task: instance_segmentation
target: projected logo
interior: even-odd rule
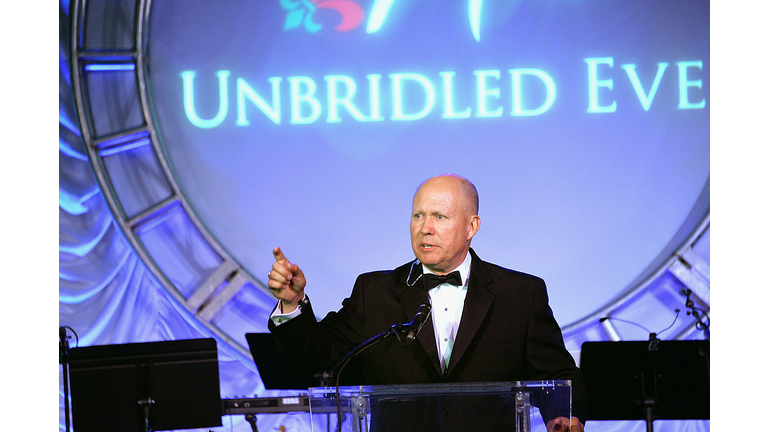
[[[322,24],[315,21],[314,16],[318,9],[329,9],[338,13],[343,21],[334,28],[338,32],[345,32],[353,29],[359,26],[362,22],[364,18],[364,12],[360,6],[355,1],[349,0],[281,0],[280,3],[283,9],[287,10],[287,14],[284,26],[284,30],[293,30],[298,28],[302,28],[309,33],[315,33],[319,31],[323,28]]]
[[[330,9],[335,11],[341,16],[342,22],[335,27],[336,32],[345,32],[358,27],[364,19],[364,11],[354,0],[281,0],[280,3],[283,9],[287,11],[284,27],[286,31],[302,28],[309,33],[316,33],[323,28],[322,24],[315,21],[314,16],[318,9]],[[396,0],[374,0],[366,29],[366,33],[374,33],[381,29],[393,5]],[[480,40],[480,13],[482,8],[483,0],[468,0],[469,24],[476,42]]]

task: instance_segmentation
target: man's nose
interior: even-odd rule
[[[433,223],[429,217],[428,217],[423,220],[420,231],[424,234],[433,234],[434,230],[433,231],[434,226]]]

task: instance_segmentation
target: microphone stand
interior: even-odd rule
[[[337,431],[341,432],[342,417],[339,390],[340,376],[342,371],[351,360],[365,350],[394,335],[397,337],[403,348],[407,348],[414,340],[424,322],[431,313],[431,305],[425,303],[420,306],[419,312],[420,314],[423,308],[427,308],[427,316],[423,319],[414,332],[412,327],[416,319],[406,324],[395,324],[385,331],[362,343],[344,355],[334,368],[329,376],[329,382],[334,383],[337,413]],[[405,333],[405,337],[400,336]],[[412,334],[407,334],[412,331]]]
[[[329,382],[334,383],[335,387],[335,392],[337,416],[337,431],[341,432],[341,427],[343,419],[341,409],[339,388],[340,376],[342,370],[349,362],[349,361],[368,348],[377,344],[387,338],[398,332],[397,327],[403,325],[393,325],[393,326],[376,336],[359,345],[345,355],[337,364],[329,376]]]
[[[69,346],[66,333],[66,327],[61,326],[59,329],[60,362],[63,368],[63,383],[64,399],[65,421],[65,428],[66,432],[70,432],[70,417],[69,394],[69,384],[68,380],[69,370],[68,360]]]
[[[396,325],[394,325],[384,332],[374,337],[359,345],[345,355],[337,364],[329,375],[329,382],[334,383],[337,389],[337,393],[338,395],[339,379],[341,372],[348,363],[352,359],[365,350],[377,344],[387,338],[397,333]]]

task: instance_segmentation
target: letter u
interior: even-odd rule
[[[216,116],[208,120],[203,120],[197,115],[195,110],[193,81],[196,73],[192,71],[186,71],[181,74],[183,81],[183,100],[185,112],[187,117],[193,125],[202,128],[212,128],[217,126],[223,122],[227,115],[228,109],[228,78],[230,71],[223,70],[216,73],[219,83],[219,107]]]

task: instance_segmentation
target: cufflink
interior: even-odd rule
[[[305,295],[303,299],[299,301],[298,306],[303,312],[304,308],[309,306],[309,299],[307,295]]]

